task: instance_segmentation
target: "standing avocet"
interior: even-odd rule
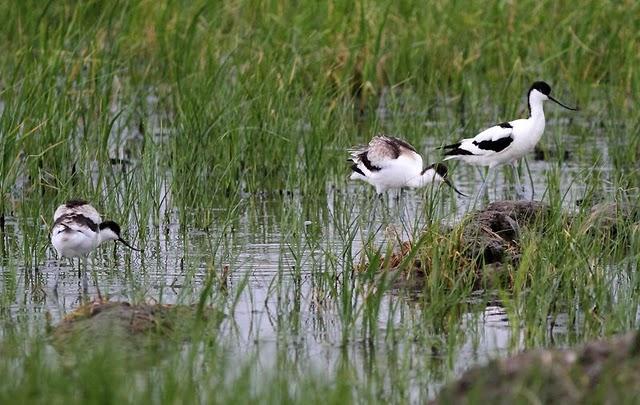
[[[351,167],[352,173],[350,177],[353,180],[362,180],[374,186],[378,194],[383,194],[387,189],[408,187],[413,188],[423,187],[432,184],[446,183],[457,193],[464,196],[449,180],[446,165],[442,163],[437,163],[427,167],[423,167],[423,159],[413,146],[400,139],[383,135],[376,136],[366,145],[349,150],[351,156],[349,160],[353,163]]]
[[[87,202],[82,200],[70,200],[57,208],[54,214],[54,222],[51,234],[51,242],[60,256],[69,258],[82,257],[85,261],[88,254],[104,242],[113,240],[119,241],[132,250],[142,251],[133,247],[121,237],[120,225],[113,221],[103,221],[96,209]]]
[[[141,251],[133,247],[121,237],[119,225],[113,221],[102,221],[101,217],[97,210],[87,202],[82,200],[70,200],[57,208],[54,214],[54,223],[51,235],[51,242],[60,256],[70,258],[87,256],[93,250],[104,242],[114,240],[119,241],[129,248],[136,251]]]
[[[522,191],[515,163],[526,154],[532,151],[540,139],[545,129],[545,118],[543,108],[543,101],[550,100],[569,110],[577,111],[577,108],[568,107],[551,96],[551,88],[546,82],[536,81],[530,88],[528,94],[528,103],[530,114],[529,118],[500,123],[481,132],[473,138],[464,139],[456,143],[441,148],[449,150],[445,153],[445,160],[454,159],[459,159],[469,164],[481,166],[488,166],[489,170],[477,195],[476,199],[482,195],[494,167],[504,164],[512,164],[516,178],[518,197],[522,198]]]

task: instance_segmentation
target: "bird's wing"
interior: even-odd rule
[[[54,213],[54,221],[56,221],[63,216],[76,215],[81,215],[85,217],[98,224],[102,222],[101,217],[97,210],[92,206],[85,201],[77,200],[71,200],[64,204],[59,206]]]
[[[376,139],[381,140],[387,143],[393,148],[397,148],[400,154],[405,154],[410,152],[417,153],[416,149],[412,145],[405,141],[401,139],[395,137],[385,136],[380,136],[373,138]]]
[[[60,217],[54,222],[52,233],[68,232],[70,231],[83,233],[90,235],[98,231],[99,226],[100,225],[84,215],[74,214],[64,215]]]
[[[465,155],[488,156],[502,151],[512,144],[513,140],[513,127],[509,122],[505,122],[486,129],[474,137],[465,139],[455,144],[445,146],[444,149],[450,149],[444,154],[448,156]]]
[[[368,159],[369,145],[361,145],[352,148],[348,150],[350,157],[347,161],[353,162],[352,170],[361,174],[365,176],[372,171],[377,171],[382,168],[375,166]]]
[[[350,160],[357,165],[362,165],[369,171],[374,172],[393,165],[397,162],[397,159],[410,159],[416,161],[416,165],[422,167],[422,159],[413,146],[406,142],[398,138],[381,135],[372,138],[368,145],[357,147],[349,150],[351,156]]]

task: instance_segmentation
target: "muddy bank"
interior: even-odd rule
[[[592,342],[575,349],[549,350],[540,349],[522,353],[505,359],[493,360],[485,366],[474,368],[466,372],[456,381],[444,387],[431,404],[442,404],[488,403],[497,404],[530,403],[558,404],[575,403],[626,403],[640,400],[640,353],[640,336],[636,331],[627,334]]]
[[[72,353],[76,347],[91,348],[105,347],[107,343],[112,343],[122,352],[132,353],[151,348],[159,348],[170,342],[185,342],[192,336],[195,326],[215,324],[222,320],[223,315],[217,311],[207,308],[203,310],[195,306],[144,304],[134,305],[124,302],[95,301],[82,306],[66,316],[58,325],[50,327],[49,334],[50,342],[57,351],[62,354]]]

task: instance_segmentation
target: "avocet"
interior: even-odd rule
[[[103,221],[96,209],[87,202],[82,200],[70,200],[57,208],[54,214],[54,223],[51,234],[51,242],[60,256],[69,258],[80,257],[85,257],[92,251],[104,242],[114,240],[122,243],[129,248],[136,251],[141,251],[132,246],[122,238],[120,226],[115,221]]]
[[[412,145],[398,138],[383,135],[375,137],[366,145],[349,149],[352,173],[350,177],[353,180],[361,180],[373,185],[379,195],[390,189],[396,189],[405,187],[418,188],[433,184],[445,183],[457,193],[464,196],[449,180],[447,166],[441,162],[425,167],[421,156]]]
[[[500,123],[485,130],[472,138],[468,138],[441,148],[449,150],[445,153],[445,160],[458,159],[470,164],[480,166],[488,166],[489,170],[478,193],[476,198],[484,193],[487,181],[492,173],[492,169],[503,164],[512,164],[516,178],[518,197],[522,198],[523,191],[520,184],[515,162],[533,150],[543,134],[545,127],[545,119],[543,107],[543,102],[550,100],[569,110],[577,111],[577,108],[569,107],[551,96],[551,87],[543,81],[536,81],[530,88],[528,94],[529,118]]]

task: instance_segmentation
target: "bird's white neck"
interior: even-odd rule
[[[546,99],[546,96],[536,91],[532,91],[528,99],[530,112],[530,117],[535,120],[540,120],[540,119],[544,121],[545,117],[544,116],[543,103]]]
[[[532,150],[540,139],[543,134],[545,126],[545,119],[543,107],[544,100],[547,100],[547,96],[537,91],[531,91],[529,98],[530,118],[527,120],[529,124],[527,134],[522,141],[522,147],[527,150]]]
[[[107,228],[103,229],[101,229],[98,233],[98,245],[103,244],[101,243],[114,240],[118,240],[119,238],[111,229]]]

